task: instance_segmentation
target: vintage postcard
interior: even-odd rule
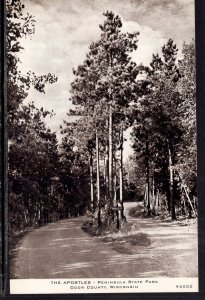
[[[14,0],[6,0],[6,45],[8,128],[8,193],[10,294],[70,294],[109,293],[198,292],[198,213],[196,153],[196,109],[194,0]]]

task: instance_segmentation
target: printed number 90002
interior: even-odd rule
[[[176,285],[176,288],[192,288],[192,285]]]

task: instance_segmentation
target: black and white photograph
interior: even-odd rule
[[[54,294],[184,292],[198,292],[198,208],[197,185],[196,104],[196,72],[194,0],[6,0],[6,52],[7,86],[8,170],[8,205],[10,294]]]

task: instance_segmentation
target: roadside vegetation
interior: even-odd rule
[[[132,255],[133,253],[137,253],[138,247],[147,247],[151,245],[151,240],[148,235],[140,231],[141,229],[135,224],[130,223],[126,223],[124,227],[120,231],[114,226],[107,228],[102,228],[93,227],[91,221],[87,221],[83,223],[82,229],[90,235],[95,237],[96,241],[101,243],[105,243],[109,245],[112,249],[119,253]]]

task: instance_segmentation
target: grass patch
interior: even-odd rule
[[[97,241],[99,242],[108,244],[112,249],[119,253],[131,255],[136,252],[139,247],[147,247],[152,243],[148,235],[139,231],[139,227],[137,225],[130,223],[125,223],[122,229],[118,230],[113,226],[99,228],[91,221],[93,220],[89,220],[84,222],[82,229],[90,235],[96,237]]]
[[[140,232],[139,233],[131,235],[126,237],[128,243],[129,243],[134,246],[149,246],[151,242],[147,234]]]
[[[139,247],[146,247],[150,246],[151,242],[151,241],[148,235],[144,233],[140,232],[132,231],[125,234],[123,234],[120,236],[117,235],[112,237],[112,249],[120,253],[131,254],[132,254],[136,253],[139,249]]]
[[[119,243],[120,242],[116,243],[118,242],[114,243],[112,246],[112,249],[119,253],[124,254],[128,254],[132,255],[132,249],[125,244]]]
[[[138,247],[146,247],[150,246],[151,242],[151,241],[148,235],[144,233],[140,232],[128,232],[127,234],[120,232],[117,234],[104,236],[100,238],[101,242],[106,243],[108,243],[111,247],[111,248],[119,253],[130,254],[132,254],[136,252]]]
[[[144,216],[144,207],[142,205],[138,205],[135,207],[130,208],[129,212],[129,216],[134,217],[139,217]]]
[[[139,233],[135,233],[127,235],[122,235],[106,236],[101,238],[102,241],[106,243],[114,242],[129,243],[130,245],[137,246],[135,245],[142,246],[149,246],[150,244],[150,239],[149,239],[147,234],[140,232]]]
[[[20,245],[21,246],[23,239],[26,234],[32,230],[31,228],[28,228],[23,231],[15,232],[15,233],[13,232],[9,234],[9,251],[10,269],[10,278],[15,279],[16,277],[16,275],[14,269],[15,260],[16,260],[18,253]]]

